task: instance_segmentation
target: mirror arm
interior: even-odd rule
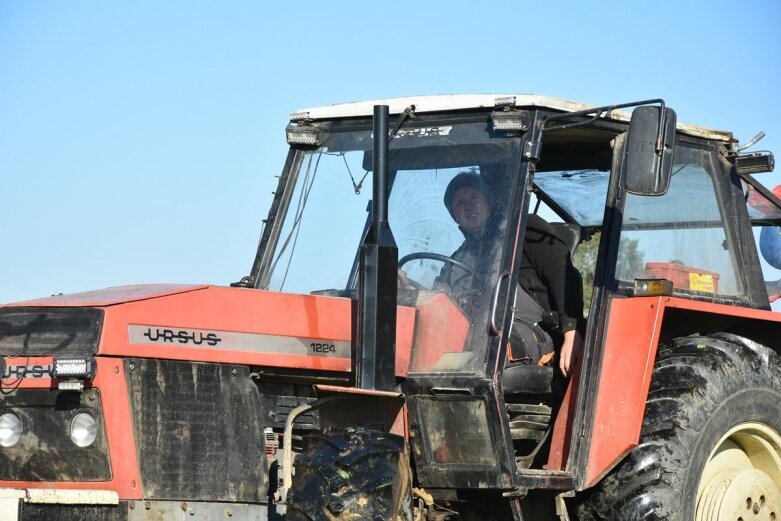
[[[543,121],[541,132],[548,132],[568,129],[589,124],[595,121],[605,113],[619,109],[639,106],[644,105],[652,105],[659,104],[663,114],[665,107],[665,103],[663,99],[659,98],[614,105],[597,107],[580,111],[556,114],[546,117]],[[548,122],[563,119],[567,119],[572,117],[585,116],[593,116],[586,120],[566,124],[554,127],[546,127]],[[660,117],[659,126],[658,128],[660,136],[664,127],[663,117]],[[663,144],[662,137],[657,142],[657,151],[661,151]]]
[[[658,127],[657,132],[657,137],[656,150],[657,156],[663,152],[664,142],[666,141],[665,122],[666,116],[665,107],[665,103],[663,99],[653,100],[660,104],[660,110]],[[672,130],[675,132],[675,129]]]

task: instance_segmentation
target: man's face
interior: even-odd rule
[[[468,235],[480,235],[491,212],[491,208],[489,203],[485,196],[481,192],[470,187],[463,187],[457,190],[453,198],[452,206],[452,210],[455,220]]]

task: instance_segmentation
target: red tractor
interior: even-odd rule
[[[4,362],[0,406],[0,518],[4,520],[517,520],[781,520],[781,314],[772,312],[751,226],[764,227],[771,248],[781,220],[781,201],[751,175],[773,170],[772,153],[746,153],[730,133],[680,123],[660,99],[599,108],[548,97],[482,95],[405,98],[310,109],[293,114],[286,131],[290,149],[250,273],[231,287],[169,285],[121,287],[0,306],[0,353]],[[582,356],[566,381],[549,365],[507,362],[516,304],[520,258],[531,214],[548,221],[569,253],[581,259],[588,310]],[[452,255],[464,238],[442,201],[449,182],[464,171],[478,177],[492,194],[491,232],[473,266]],[[464,271],[469,281],[456,296],[437,284],[445,268]]]

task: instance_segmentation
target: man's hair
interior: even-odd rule
[[[493,206],[493,198],[490,190],[480,175],[475,172],[469,171],[465,171],[457,174],[449,183],[444,194],[444,203],[451,217],[455,219],[452,209],[452,205],[456,192],[462,188],[469,187],[483,194],[486,198],[490,206]]]

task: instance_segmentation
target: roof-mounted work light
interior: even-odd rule
[[[752,153],[739,155],[735,157],[735,165],[738,175],[747,175],[759,173],[772,172],[774,169],[774,155],[770,152],[756,152]]]
[[[324,137],[324,132],[319,128],[314,126],[289,124],[286,128],[287,143],[291,145],[301,145],[318,146],[322,144]]]
[[[527,130],[531,124],[531,119],[530,115],[527,111],[505,110],[497,110],[491,113],[491,118],[494,130],[516,131],[521,132]]]

